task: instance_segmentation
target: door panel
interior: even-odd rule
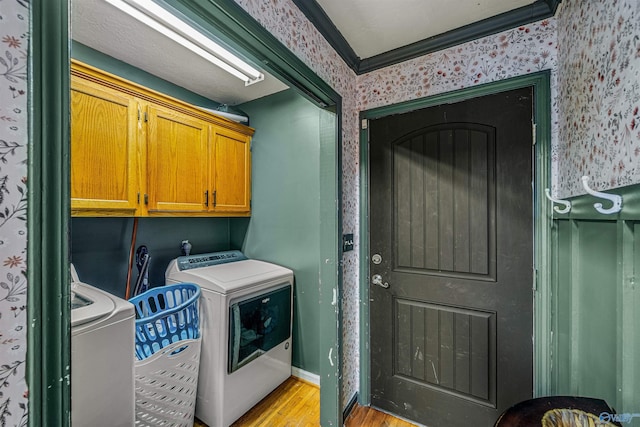
[[[495,128],[471,124],[456,123],[438,126],[434,126],[410,135],[395,144],[393,153],[395,177],[394,217],[397,267],[407,271],[436,273],[449,272],[458,275],[484,276],[491,281],[491,273],[495,274],[495,221],[494,160]]]
[[[394,356],[396,375],[403,376],[410,380],[419,382],[424,386],[455,395],[460,398],[490,405],[495,405],[495,346],[489,345],[495,342],[495,313],[464,309],[397,298],[395,304],[397,316],[395,352]]]
[[[532,89],[526,88],[374,120],[370,124],[370,230],[371,254],[381,254],[382,261],[369,267],[372,275],[379,274],[388,288],[370,285],[372,405],[430,426],[492,426],[503,409],[532,396],[532,260],[533,254],[532,183]]]

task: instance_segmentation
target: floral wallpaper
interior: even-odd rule
[[[29,0],[0,0],[0,88],[0,278],[0,426],[26,426],[28,418],[27,409],[28,392],[25,379],[26,349],[27,342],[26,329],[26,190],[28,123],[27,94],[27,62],[29,15]]]
[[[365,110],[429,96],[458,89],[548,69],[555,68],[557,46],[555,38],[555,19],[547,19],[536,23],[516,28],[407,61],[359,76],[357,80],[357,109]]]
[[[559,18],[558,40],[559,46],[559,107],[563,114],[561,118],[559,133],[558,183],[563,196],[585,193],[577,177],[584,175],[591,176],[591,185],[597,189],[604,190],[640,182],[640,3],[636,0],[596,1],[564,0]]]

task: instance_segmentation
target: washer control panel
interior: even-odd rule
[[[249,259],[240,251],[236,250],[232,250],[230,251],[225,251],[193,255],[177,257],[177,261],[178,267],[180,271],[222,264],[245,260]]]

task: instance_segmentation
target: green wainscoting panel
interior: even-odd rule
[[[575,322],[572,326],[572,387],[579,395],[600,397],[612,403],[616,397],[616,360],[617,340],[616,331],[617,317],[616,264],[618,240],[616,222],[602,221],[582,221],[577,223],[572,238],[572,310]]]
[[[610,191],[623,196],[623,211],[612,215],[601,215],[592,207],[596,199],[590,196],[583,196],[571,199],[573,207],[570,213],[562,215],[555,214],[553,229],[553,267],[552,280],[553,310],[552,393],[602,398],[619,413],[640,413],[640,335],[637,330],[640,325],[640,287],[637,282],[640,269],[640,223],[638,194],[640,186],[631,186]],[[640,426],[640,419],[636,419],[628,425]]]
[[[293,365],[309,372],[320,374],[320,309],[319,305],[320,241],[320,166],[319,115],[320,109],[292,90],[291,89],[241,105],[242,110],[254,117],[252,125],[257,129],[252,141],[252,215],[249,221],[242,249],[247,256],[282,265],[292,269],[295,275],[293,341]],[[231,229],[246,227],[246,218],[231,219]]]
[[[556,326],[553,337],[554,358],[553,370],[555,374],[553,378],[553,389],[556,394],[570,394],[571,362],[570,356],[571,352],[572,302],[571,295],[571,260],[571,239],[564,236],[570,236],[573,225],[570,221],[561,221],[556,224],[553,231],[554,251],[556,255],[553,261],[553,268],[552,283],[560,285],[553,289],[552,324]],[[558,234],[564,238],[557,238]]]
[[[621,389],[619,397],[625,408],[637,412],[640,405],[640,281],[640,221],[626,221],[622,228],[623,235],[622,276],[622,307],[621,320],[622,324],[621,331],[622,336],[621,365]]]

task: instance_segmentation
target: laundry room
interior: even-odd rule
[[[126,32],[121,27],[140,28],[103,0],[74,0],[72,4],[71,191],[70,258],[77,281],[88,284],[120,299],[130,298],[147,290],[165,286],[167,270],[176,258],[190,255],[193,260],[233,253],[248,260],[260,260],[292,271],[290,368],[285,378],[291,373],[309,382],[319,384],[320,362],[320,335],[319,281],[321,266],[321,150],[324,144],[335,144],[336,115],[321,108],[271,75],[249,86],[270,85],[261,92],[259,88],[244,96],[244,82],[218,97],[210,81],[215,77],[189,74],[201,70],[196,63],[173,55],[166,41],[136,31]],[[181,150],[179,145],[187,137],[175,136],[178,146],[164,149],[153,137],[160,132],[151,121],[166,112],[154,109],[152,102],[163,107],[174,101],[185,111],[194,108],[238,133],[250,147],[246,154],[246,161],[237,162],[235,147],[216,168],[236,171],[248,166],[245,176],[233,176],[229,181],[245,180],[249,188],[236,185],[230,194],[208,187],[203,191],[193,190],[203,181],[211,182],[211,170],[200,175],[196,169],[208,161]],[[75,98],[97,82],[109,89],[124,88],[124,95],[133,94],[138,105],[149,102],[140,119],[128,112],[122,117],[130,123],[126,132],[112,131],[104,121],[112,118],[107,110],[94,112],[97,121],[92,124],[77,111],[90,110]],[[83,194],[82,174],[88,174],[92,182],[101,181],[96,187],[122,190],[127,201],[109,205],[103,200],[91,200]],[[115,141],[118,159],[127,164],[122,176],[101,164],[103,153],[92,156],[104,141]],[[226,420],[201,420],[209,425],[228,425],[249,408],[240,407]],[[216,210],[210,207],[247,198],[245,207]],[[144,47],[124,48],[136,38],[152,44]],[[252,381],[247,377],[242,385],[228,383],[226,387],[242,390]],[[131,136],[131,121],[138,127],[139,135]],[[163,193],[164,199],[151,195],[152,187]],[[131,101],[109,97],[120,106]],[[162,155],[174,159],[153,164]],[[136,55],[136,48],[153,52]],[[228,313],[232,304],[228,300],[223,312]],[[131,140],[137,141],[137,148],[130,148]],[[211,157],[207,147],[202,157]],[[138,188],[129,188],[134,178]],[[223,134],[223,138],[236,138],[231,134]],[[196,127],[185,121],[189,130]],[[192,200],[200,201],[195,209]],[[154,96],[161,101],[149,101]]]

